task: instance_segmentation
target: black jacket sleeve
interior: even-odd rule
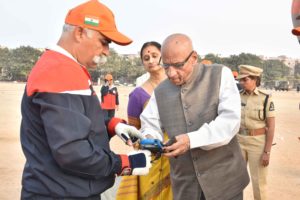
[[[113,153],[109,147],[109,142],[101,108],[98,103],[92,102],[91,103],[90,96],[86,97],[78,95],[66,94],[59,94],[43,93],[36,96],[33,100],[34,103],[39,104],[41,116],[45,131],[47,141],[53,157],[61,168],[68,172],[79,176],[91,178],[99,178],[103,176],[107,176],[113,174],[119,174],[121,170],[121,163],[120,156]]]

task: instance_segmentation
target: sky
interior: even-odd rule
[[[222,56],[244,53],[249,53],[271,57],[276,56],[285,55],[292,58],[300,58],[300,46],[296,37],[291,34],[292,25],[291,14],[291,4],[292,0],[150,0],[100,0],[114,12],[118,30],[135,41],[130,45],[126,46],[119,46],[115,44],[109,45],[119,53],[124,54],[133,54],[138,53],[143,43],[149,41],[156,41],[162,43],[167,36],[174,33],[183,33],[188,35],[192,39],[194,48],[200,55],[205,55],[209,53],[213,53]],[[65,17],[69,9],[74,7],[81,3],[85,2],[85,0],[0,0],[0,45],[11,48],[15,48],[28,45],[37,48],[44,48],[56,43],[60,36]]]

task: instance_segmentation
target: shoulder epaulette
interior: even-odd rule
[[[257,90],[262,94],[263,94],[267,96],[271,96],[271,94],[261,90]]]

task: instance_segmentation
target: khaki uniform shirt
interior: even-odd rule
[[[267,94],[266,93],[261,91],[257,88],[250,94],[246,93],[245,91],[241,91],[241,108],[242,106],[241,113],[241,129],[255,129],[264,128],[266,125],[266,121],[265,119],[269,117],[275,117],[275,110],[274,103],[270,94],[266,105],[266,115],[264,120],[264,104]]]

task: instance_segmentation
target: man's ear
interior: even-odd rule
[[[73,31],[73,34],[75,41],[80,42],[83,40],[84,36],[85,32],[84,34],[84,29],[82,27],[76,26]]]
[[[196,64],[198,61],[198,55],[196,51],[194,51],[191,57],[192,57],[193,64]]]

